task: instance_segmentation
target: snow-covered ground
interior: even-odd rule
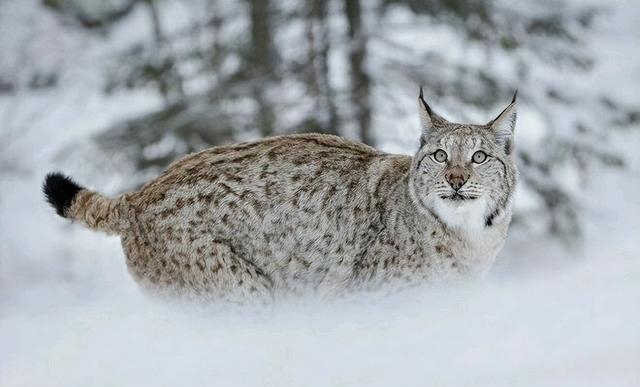
[[[68,38],[69,50],[85,50],[84,59],[65,76],[82,78],[82,85],[0,101],[0,120],[13,133],[11,149],[4,148],[0,160],[15,159],[18,172],[5,172],[0,178],[0,386],[210,386],[640,386],[640,255],[637,238],[640,234],[640,133],[620,133],[612,145],[628,156],[628,167],[623,171],[595,170],[583,195],[586,233],[582,245],[569,250],[543,237],[513,232],[492,273],[484,281],[461,286],[427,287],[389,296],[369,295],[341,301],[291,300],[267,310],[196,309],[191,306],[159,304],[142,296],[126,272],[119,240],[82,229],[57,217],[43,201],[39,186],[46,171],[60,168],[107,193],[114,193],[119,181],[105,180],[110,173],[91,170],[76,158],[59,160],[59,152],[122,117],[157,103],[151,96],[138,95],[125,100],[84,93],[96,79],[84,70],[92,60],[99,60],[104,45]],[[639,31],[640,9],[633,1],[617,1],[611,24],[594,44],[602,54],[600,65],[589,81],[619,89],[619,94],[638,103],[640,86]],[[12,28],[0,11],[0,35]],[[65,56],[49,58],[67,66]],[[527,129],[527,121],[520,121],[519,130]]]

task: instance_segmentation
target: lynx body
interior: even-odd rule
[[[517,174],[512,157],[512,135],[515,122],[515,99],[496,119],[485,125],[453,124],[433,113],[420,94],[422,126],[421,146],[413,157],[384,153],[365,145],[334,136],[313,134],[272,137],[251,143],[215,147],[184,157],[139,190],[111,199],[81,187],[61,174],[50,174],[45,182],[44,193],[61,215],[107,233],[120,235],[130,273],[142,287],[156,294],[233,301],[271,299],[277,295],[310,291],[332,295],[356,289],[373,289],[385,286],[402,286],[482,274],[490,266],[504,242],[511,216],[511,199]]]

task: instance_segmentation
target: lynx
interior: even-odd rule
[[[489,268],[504,243],[511,218],[511,205],[517,173],[513,155],[513,133],[516,120],[516,94],[508,107],[486,125],[450,123],[431,109],[421,91],[418,98],[422,129],[419,148],[413,157],[385,153],[363,144],[334,136],[318,134],[284,135],[249,143],[220,146],[185,156],[140,189],[111,199],[82,187],[60,173],[50,173],[42,186],[47,199],[60,215],[106,233],[120,235],[129,271],[142,289],[161,295],[236,302],[254,299],[272,299],[283,294],[298,294],[309,291],[327,295],[392,286],[404,286],[480,275]]]

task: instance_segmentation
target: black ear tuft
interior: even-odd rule
[[[429,115],[429,116],[433,115],[433,111],[424,98],[423,86],[421,85],[419,89],[419,100],[423,107],[427,112]]]
[[[71,205],[73,200],[79,191],[83,189],[71,179],[60,173],[49,173],[45,179],[42,189],[46,199],[56,210],[57,214],[63,217],[66,217],[65,212]]]

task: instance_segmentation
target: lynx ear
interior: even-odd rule
[[[441,117],[434,112],[427,103],[424,98],[422,85],[421,85],[418,101],[420,116],[422,135],[421,137],[423,142],[430,132],[439,128],[446,121]]]
[[[517,90],[516,88],[512,101],[498,116],[498,117],[486,124],[493,130],[498,144],[504,147],[506,153],[510,154],[513,147],[513,135],[516,123],[517,113],[517,106],[516,102],[517,96]]]

